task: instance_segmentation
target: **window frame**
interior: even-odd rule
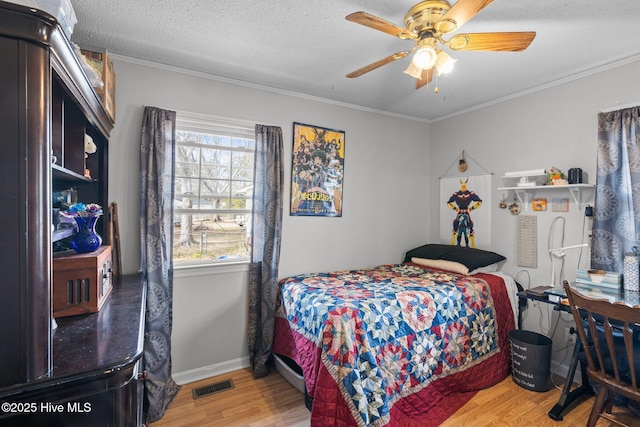
[[[226,137],[245,139],[253,141],[253,149],[241,147],[209,145],[194,143],[183,144],[176,141],[176,149],[180,146],[189,146],[199,148],[208,148],[218,150],[228,150],[232,162],[233,152],[250,153],[255,153],[255,123],[248,121],[183,111],[176,111],[176,132],[193,132],[203,134],[218,135]],[[224,209],[206,208],[198,209],[177,207],[174,203],[173,210],[173,224],[180,215],[187,214],[199,215],[204,214],[235,215],[244,215],[248,216],[247,226],[249,231],[247,232],[249,239],[251,235],[251,225],[253,218],[253,206],[249,209]],[[251,256],[251,247],[246,257],[218,259],[192,260],[179,260],[173,259],[175,269],[198,267],[212,267],[233,264],[249,264]],[[233,200],[233,183],[244,182],[240,180],[234,180],[232,174],[224,180],[229,184],[229,194],[224,195],[225,199]],[[202,180],[202,168],[198,169],[198,177],[180,176],[176,173],[173,180],[174,202],[177,196],[176,190],[176,179],[181,178],[190,178]],[[238,198],[244,198],[248,204],[252,202],[252,193]],[[246,184],[252,187],[255,182],[255,177],[252,172],[252,180]],[[203,198],[199,187],[198,194],[193,200],[199,200]],[[171,228],[175,235],[175,224]],[[202,156],[199,156],[199,161],[202,165]],[[216,198],[215,194],[210,198]]]

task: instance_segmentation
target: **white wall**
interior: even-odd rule
[[[428,127],[426,123],[365,111],[276,91],[271,91],[214,79],[210,77],[115,56],[114,63],[117,78],[116,123],[110,141],[109,200],[118,202],[124,273],[133,273],[139,269],[139,141],[143,107],[147,105],[254,121],[282,127],[285,146],[285,197],[290,195],[292,128],[293,121],[343,130],[346,134],[343,216],[339,218],[289,217],[289,201],[285,201],[280,268],[281,277],[304,272],[364,267],[385,263],[401,262],[406,250],[428,242],[429,158]],[[173,370],[178,380],[184,382],[237,368],[247,363],[246,328],[247,274],[244,268],[230,267],[216,270],[177,271],[174,286],[174,323],[172,343]]]
[[[285,159],[291,159],[291,133],[293,120],[346,131],[346,150],[343,218],[290,217],[286,201],[279,275],[357,267],[400,261],[405,250],[439,238],[439,178],[463,150],[480,165],[493,173],[492,248],[509,258],[503,269],[528,287],[549,282],[550,264],[546,250],[548,233],[552,220],[560,215],[566,219],[565,245],[580,243],[583,237],[583,205],[579,211],[572,202],[568,213],[524,212],[538,217],[538,268],[526,269],[517,266],[516,217],[497,207],[504,172],[557,166],[565,171],[576,166],[588,172],[590,183],[595,183],[597,114],[601,110],[640,102],[640,93],[635,83],[640,72],[640,62],[633,62],[536,91],[430,124],[369,112],[276,91],[269,91],[140,63],[116,56],[114,63],[117,75],[117,121],[110,143],[110,200],[118,202],[125,272],[136,272],[139,266],[138,185],[138,145],[143,106],[148,105],[255,121],[282,126],[287,153]],[[231,267],[215,274],[209,270],[176,272],[174,295],[173,368],[179,381],[185,382],[235,369],[247,363],[246,336],[246,269]],[[542,303],[528,310],[525,328],[545,332],[556,323],[558,314]],[[572,279],[580,250],[569,253],[565,265],[566,279]],[[554,352],[554,363],[569,363],[566,351]],[[286,161],[285,194],[289,195],[290,160]],[[563,315],[556,336],[562,336],[568,315]],[[550,200],[557,195],[547,191],[536,195]],[[585,194],[585,201],[593,204],[593,189]],[[584,250],[581,267],[590,256]],[[472,160],[470,170],[479,170]],[[553,348],[562,348],[557,338]]]
[[[568,213],[552,212],[550,208],[545,212],[522,212],[537,217],[537,247],[538,263],[536,269],[526,269],[517,265],[516,225],[518,217],[498,208],[497,203],[504,192],[496,189],[504,186],[501,177],[508,171],[527,170],[557,166],[566,173],[569,168],[580,167],[588,173],[589,183],[596,183],[597,116],[600,111],[631,104],[640,104],[640,90],[637,84],[637,77],[640,72],[640,61],[632,62],[591,74],[457,116],[430,124],[431,159],[430,182],[432,194],[439,194],[438,177],[444,173],[447,165],[463,150],[485,168],[493,172],[492,243],[493,250],[507,256],[508,260],[502,270],[518,278],[525,287],[546,284],[550,281],[551,266],[547,250],[548,235],[553,219],[562,215],[566,222],[564,245],[583,243],[584,205],[578,209],[572,201]],[[557,316],[547,304],[537,304],[529,310],[525,328],[545,332],[556,324]],[[569,280],[574,279],[580,250],[568,252],[565,263],[565,277]],[[553,342],[556,349],[563,347],[564,331],[570,317],[564,313]],[[431,236],[438,236],[439,207],[434,204],[429,207]],[[552,197],[570,197],[568,193],[545,190],[536,193],[536,197],[546,197],[549,203]],[[553,354],[554,361],[568,363],[566,352],[562,351]],[[583,250],[580,268],[588,267],[589,251]],[[583,196],[586,202],[593,204],[594,190],[588,190]],[[509,201],[514,197],[511,191]]]

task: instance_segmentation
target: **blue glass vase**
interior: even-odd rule
[[[99,216],[76,216],[75,220],[79,229],[72,238],[70,242],[73,249],[78,253],[88,253],[96,251],[100,246],[102,242],[102,238],[95,231],[96,222]]]

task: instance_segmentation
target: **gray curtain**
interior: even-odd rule
[[[594,212],[593,241],[591,267],[604,270],[622,272],[625,253],[631,253],[634,246],[640,247],[638,239],[640,235],[640,122],[639,117],[640,107],[633,107],[616,111],[598,114],[598,142],[596,190]]]
[[[283,209],[283,150],[282,131],[280,127],[256,125],[256,144],[254,178],[252,238],[252,249],[249,279],[248,345],[254,377],[258,378],[269,374],[267,363],[270,357],[273,340],[275,312],[278,286],[278,266],[280,250]]]
[[[180,388],[171,377],[171,345],[173,290],[173,263],[172,259],[173,237],[173,184],[175,164],[175,123],[176,113],[152,107],[144,107],[140,147],[140,180],[141,186],[140,213],[141,235],[141,267],[143,278],[147,283],[146,318],[146,325],[143,360],[145,370],[148,376],[145,382],[145,422],[150,423],[161,418]]]

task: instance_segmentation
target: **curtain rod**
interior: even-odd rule
[[[634,107],[638,107],[640,106],[640,102],[636,102],[634,103],[617,106],[606,109],[600,110],[600,113],[607,113],[615,111]]]

